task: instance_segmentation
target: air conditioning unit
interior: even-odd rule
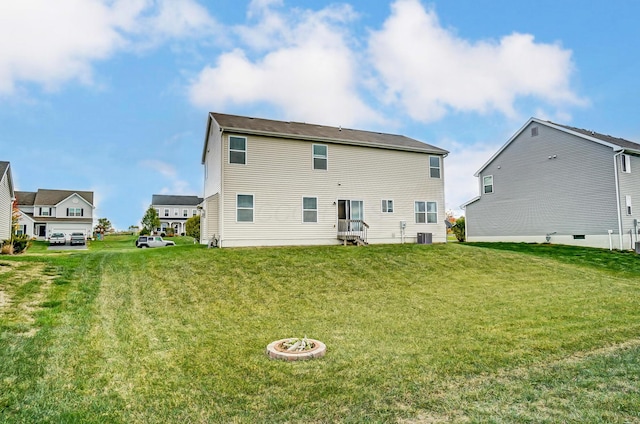
[[[417,243],[420,244],[432,244],[432,233],[417,233]]]

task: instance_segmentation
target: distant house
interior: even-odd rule
[[[463,205],[466,211],[466,240],[474,241],[546,242],[594,247],[627,249],[633,247],[638,239],[637,211],[632,202],[640,203],[640,144],[600,133],[532,118],[506,142],[475,174],[479,179],[480,195]]]
[[[0,246],[2,245],[4,240],[8,240],[11,238],[12,226],[12,214],[14,195],[13,179],[12,178],[10,163],[5,161],[0,161]]]
[[[417,242],[419,232],[423,241],[446,242],[444,198],[444,159],[448,151],[404,136],[303,123],[278,121],[215,113],[209,113],[202,157],[205,176],[205,196],[201,226],[203,244],[215,239],[223,246],[314,245],[354,242],[359,244]]]
[[[166,232],[168,228],[172,228],[175,234],[179,235],[186,232],[185,226],[186,220],[191,217],[199,215],[200,211],[199,207],[203,201],[201,197],[184,195],[164,195],[154,194],[152,197],[152,206],[158,215],[161,224],[158,230],[162,232]]]
[[[56,190],[40,189],[36,192],[16,191],[15,193],[21,214],[19,222],[19,233],[28,235],[42,240],[46,239],[54,232],[63,232],[68,238],[72,232],[81,232],[87,236],[92,235],[94,204],[93,206],[94,193],[89,191]]]

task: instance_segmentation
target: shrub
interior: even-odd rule
[[[143,228],[140,232],[140,234],[141,236],[150,235],[150,233],[149,229],[145,228]]]
[[[464,217],[459,217],[454,224],[451,229],[454,234],[459,242],[463,242],[466,240],[465,219]]]
[[[13,237],[13,240],[5,240],[2,245],[1,254],[15,254],[23,252],[31,246],[31,241],[27,235],[19,235]]]

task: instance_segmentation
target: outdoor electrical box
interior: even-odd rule
[[[417,243],[420,244],[432,244],[432,233],[417,233]]]
[[[401,229],[405,229],[406,227],[406,221],[400,221],[400,227]]]

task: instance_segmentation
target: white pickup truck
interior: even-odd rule
[[[55,245],[59,244],[64,245],[66,244],[66,237],[64,233],[56,232],[54,234],[53,232],[49,238],[49,244],[51,245]]]

